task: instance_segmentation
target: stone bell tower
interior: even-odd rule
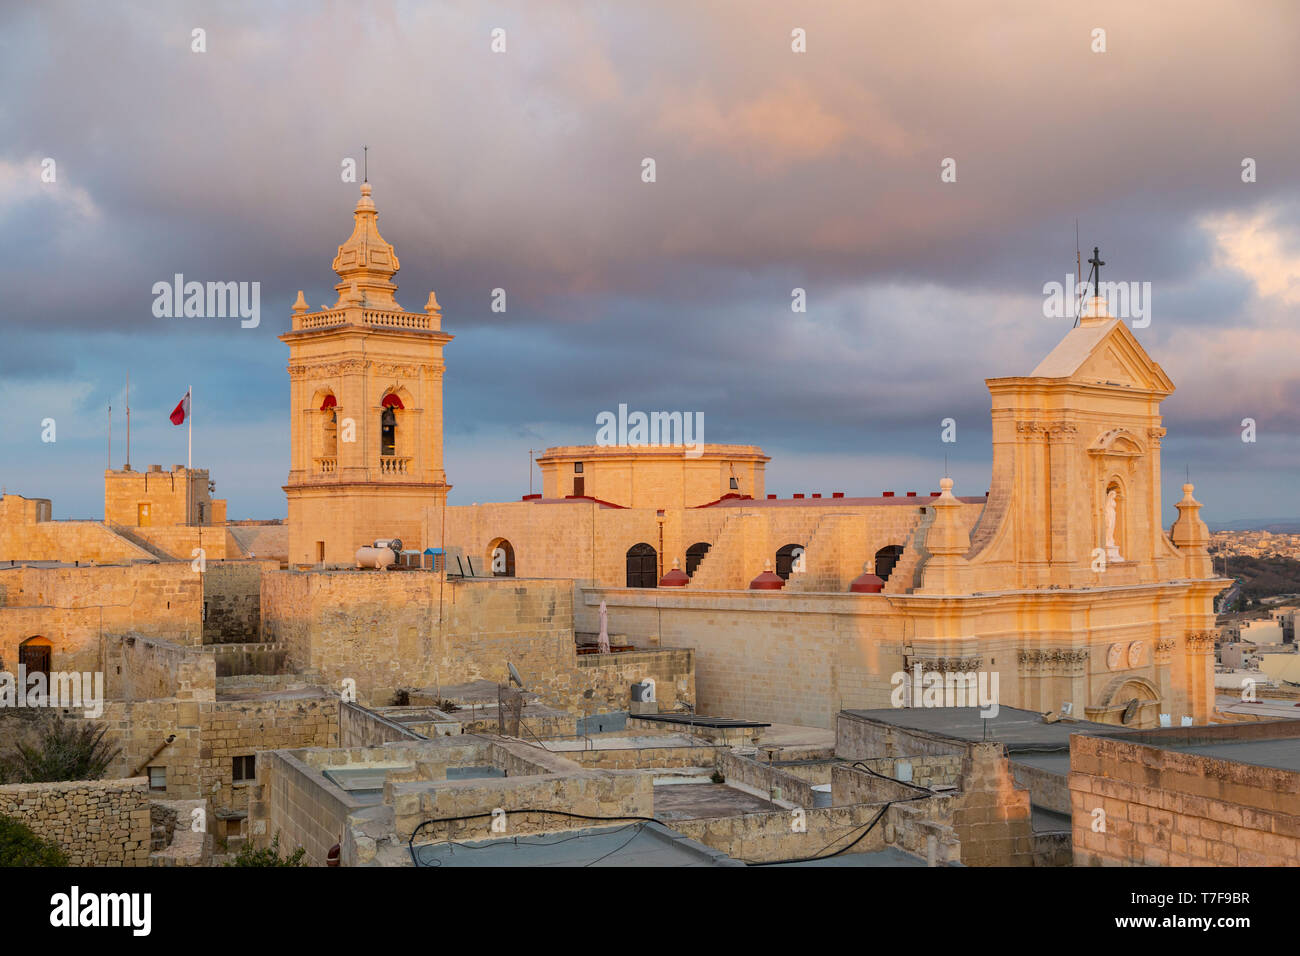
[[[443,346],[453,338],[441,330],[441,311],[432,291],[422,314],[407,312],[395,301],[392,278],[401,266],[394,249],[379,233],[371,186],[365,181],[355,211],[352,235],[339,247],[332,267],[339,277],[337,302],[325,309],[311,313],[301,290],[292,309],[292,329],[279,338],[289,346],[290,406],[290,471],[287,484],[290,565],[352,562],[357,548],[379,538],[401,538],[405,547],[420,548],[425,510],[443,504],[449,489],[443,466]]]

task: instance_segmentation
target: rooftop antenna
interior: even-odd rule
[[[125,470],[130,472],[130,417],[129,394],[129,369],[127,373],[125,401],[127,433],[126,440],[126,453]]]
[[[529,449],[530,464],[529,469],[529,492],[530,498],[533,493],[533,465],[534,459],[533,457],[536,452],[541,450]]]
[[[1082,298],[1078,289],[1079,282],[1078,277],[1081,272],[1081,254],[1079,240],[1078,220],[1076,216],[1075,226],[1076,236],[1076,271],[1075,275],[1076,287],[1074,296],[1076,300],[1076,307],[1075,324],[1077,327],[1082,302]]]
[[[368,146],[363,144],[363,182],[368,182]]]

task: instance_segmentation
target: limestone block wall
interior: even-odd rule
[[[180,526],[152,527],[126,526],[130,534],[145,541],[176,559],[188,562],[197,557],[196,551],[201,548],[206,561],[211,562],[227,558],[227,535],[224,526]]]
[[[150,638],[130,636],[106,639],[105,649],[106,692],[109,697],[125,700],[160,698],[214,701],[216,694],[216,665],[212,655],[202,653],[199,649]]]
[[[201,631],[201,586],[197,574],[190,573],[188,564],[138,564],[122,566],[0,568],[0,660],[13,669],[17,667],[17,646],[32,636],[42,636],[52,642],[51,667],[56,670],[92,671],[101,669],[100,636],[131,634],[167,640],[179,644],[198,644]]]
[[[187,701],[174,698],[106,704],[103,719],[121,750],[109,771],[127,773],[145,767],[165,767],[167,797],[174,799],[206,798],[215,808],[246,809],[251,782],[234,783],[234,757],[256,754],[278,748],[332,746],[339,740],[338,698],[301,696],[247,701]]]
[[[344,701],[339,704],[338,744],[342,747],[373,747],[383,743],[407,740],[412,741],[422,739],[422,735],[357,704]]]
[[[150,850],[150,817],[148,781],[143,778],[20,784],[0,786],[0,813],[20,820],[39,836],[60,845],[72,866],[148,866]]]
[[[779,788],[781,799],[805,808],[813,808],[815,804],[814,792],[810,783],[779,768],[740,755],[727,748],[719,750],[717,764],[718,769],[729,783],[740,782],[769,795]]]
[[[1105,738],[1072,734],[1069,784],[1073,815],[1075,865],[1229,866],[1300,866],[1300,772],[1167,749],[1161,744],[1276,740],[1281,746],[1294,745],[1296,732],[1290,721],[1179,729]],[[1105,811],[1105,832],[1093,831],[1094,812],[1098,807]]]
[[[769,862],[825,855],[849,844],[881,813],[883,805],[858,804],[850,806],[746,814],[728,817],[673,821],[672,828],[705,845],[747,862]],[[936,863],[958,862],[961,848],[956,835],[943,821],[947,813],[947,798],[937,797],[916,804],[891,806],[865,837],[844,852],[851,853],[876,852],[894,846],[923,857],[929,834],[936,837]],[[804,829],[800,831],[791,825],[796,813],[801,814]]]
[[[498,807],[506,811],[506,836],[573,828],[580,821],[521,811],[554,809],[596,817],[653,816],[652,776],[636,771],[580,771],[563,775],[542,775],[454,781],[433,785],[424,782],[392,783],[385,786],[385,803],[394,807],[396,834],[403,839],[409,838],[419,823],[430,819],[485,814],[477,819],[431,825],[420,831],[419,842],[449,838],[461,840],[501,836],[491,831],[491,812]]]
[[[943,756],[886,757],[862,759],[861,763],[878,773],[895,780],[899,779],[900,770],[899,763],[905,761],[910,767],[912,783],[922,787],[960,786],[963,757],[959,754]],[[844,779],[860,786],[871,781],[860,779],[862,775],[850,771]],[[856,802],[847,795],[844,802]]]
[[[664,768],[715,766],[728,753],[729,749],[708,745],[691,746],[637,747],[619,749],[607,748],[572,751],[565,751],[564,755],[585,768],[608,770],[650,770]]]
[[[199,756],[199,772],[204,795],[216,806],[238,809],[247,807],[251,781],[233,782],[233,757],[260,753],[269,750],[338,745],[339,701],[336,697],[323,697],[274,699],[251,701],[223,701],[200,707],[201,750]]]
[[[316,769],[303,762],[296,753],[285,751],[269,751],[258,758],[257,781],[249,803],[248,833],[257,846],[266,846],[279,833],[281,852],[291,853],[298,847],[304,847],[306,861],[312,866],[325,866],[329,850],[343,836],[346,818],[367,806],[320,775]]]
[[[691,589],[582,589],[575,625],[578,630],[596,630],[596,611],[602,599],[607,603],[610,627],[638,643],[694,649],[695,683],[698,713],[830,728],[838,709],[889,707],[893,673],[903,669],[903,622],[885,595],[817,595],[777,592],[698,591]]]
[[[952,825],[960,841],[962,863],[974,866],[1021,866],[1068,865],[1061,839],[1033,834],[1029,790],[1018,786],[1003,745],[998,742],[962,743],[841,713],[837,721],[837,754],[846,760],[887,759],[895,762],[901,758],[932,768],[931,774],[961,787],[953,805]],[[833,771],[833,802],[886,798],[891,794],[904,795],[915,789],[844,767]],[[952,773],[954,757],[960,760],[960,772],[954,780]]]
[[[129,471],[110,470],[105,472],[105,519],[128,527],[137,526],[140,520],[140,504],[149,505],[148,526],[157,527],[198,524],[201,509],[204,524],[210,524],[215,520],[224,520],[225,502],[211,499],[209,491],[209,472],[205,469],[189,469],[177,464],[171,471]],[[218,515],[213,505],[220,505]]]
[[[695,678],[694,651],[689,648],[656,648],[654,649],[603,655],[580,655],[576,657],[576,668],[546,675],[539,686],[529,687],[544,695],[548,702],[576,713],[597,713],[629,709],[631,685],[649,678],[654,680],[658,711],[673,711],[695,706]],[[587,689],[594,691],[591,699],[584,696]]]
[[[344,678],[354,679],[362,703],[387,704],[396,688],[447,686],[481,680],[507,681],[507,662],[513,662],[527,682],[573,667],[576,655],[572,627],[572,591],[568,581],[544,581],[501,578],[466,581],[444,581],[442,575],[430,572],[278,571],[263,574],[262,595],[263,639],[284,647],[294,668],[316,670],[327,684],[338,687]]]
[[[264,571],[279,570],[278,561],[227,561],[208,564],[203,579],[203,596],[205,612],[203,631],[203,643],[245,642],[257,640],[260,632],[261,608],[261,578]]]
[[[0,500],[0,562],[21,561],[52,561],[109,563],[154,559],[154,555],[115,533],[101,522],[74,520],[52,520],[52,505],[48,499],[29,499],[16,495],[4,495]]]

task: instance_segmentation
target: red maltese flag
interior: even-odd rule
[[[184,423],[189,415],[190,409],[190,393],[188,390],[186,394],[170,415],[170,420],[173,425],[180,425]]]

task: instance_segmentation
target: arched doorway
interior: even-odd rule
[[[488,547],[488,565],[494,577],[515,577],[515,553],[512,545],[507,539],[497,537]]]
[[[792,573],[801,573],[804,566],[803,562],[804,552],[803,546],[798,544],[787,544],[776,551],[774,572],[784,580],[788,580]]]
[[[643,542],[633,545],[626,553],[626,586],[630,588],[655,588],[658,582],[657,563],[657,551],[649,544]]]
[[[27,639],[19,645],[19,662],[29,677],[36,673],[43,673],[47,680],[51,669],[52,651],[52,643],[43,636],[38,635]]]
[[[890,545],[877,550],[875,557],[875,574],[886,582],[903,553],[904,549],[902,545]]]
[[[688,577],[693,577],[696,570],[703,559],[710,549],[711,545],[707,542],[699,542],[687,548],[686,553],[686,565],[684,570]]]

